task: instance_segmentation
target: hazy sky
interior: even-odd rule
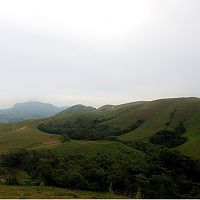
[[[146,100],[169,97],[192,96],[200,97],[200,0],[194,0],[67,0],[0,0],[0,108],[7,107],[17,102],[36,100],[52,103],[56,105],[70,105],[80,103],[88,105],[99,106],[106,103],[115,104],[139,100]]]

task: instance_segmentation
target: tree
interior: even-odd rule
[[[70,139],[68,135],[66,134],[62,134],[64,135],[61,135],[60,139],[62,143],[64,143],[70,141]]]
[[[67,181],[70,188],[82,189],[86,189],[88,188],[88,184],[84,177],[80,174],[77,172],[72,172],[74,173],[70,174]]]

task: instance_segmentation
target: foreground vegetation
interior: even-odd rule
[[[107,193],[97,192],[78,190],[73,190],[55,187],[51,187],[43,186],[45,187],[33,186],[18,186],[4,185],[0,185],[0,198],[3,199],[16,199],[14,198],[23,199],[75,199],[73,198],[82,199],[107,199],[111,198],[114,199],[118,199],[123,198],[123,196]]]
[[[140,142],[127,144],[130,148],[137,149],[138,153],[130,155],[126,155],[113,158],[101,154],[97,154],[93,156],[88,156],[81,154],[61,154],[51,150],[31,151],[22,150],[5,154],[1,156],[1,172],[0,170],[1,177],[5,184],[17,184],[23,186],[29,186],[33,185],[41,187],[44,185],[75,189],[116,193],[120,194],[124,196],[146,198],[200,198],[200,162],[191,159],[175,151],[170,150],[164,147],[148,143],[141,143]]]

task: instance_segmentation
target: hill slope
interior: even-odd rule
[[[167,129],[172,131],[175,130],[180,123],[184,123],[186,130],[184,136],[189,140],[182,145],[176,148],[179,149],[187,155],[197,158],[200,158],[200,148],[197,147],[200,141],[200,98],[176,98],[172,99],[162,99],[153,101],[145,102],[137,102],[125,104],[117,106],[106,106],[97,110],[94,110],[85,112],[71,113],[70,116],[68,112],[62,113],[62,118],[55,118],[49,125],[53,127],[64,127],[69,126],[70,123],[74,123],[73,126],[79,126],[80,129],[80,124],[76,124],[76,120],[80,121],[80,119],[88,123],[92,122],[94,120],[99,120],[102,129],[102,125],[111,127],[114,131],[118,128],[124,131],[116,135],[118,139],[124,142],[137,141],[148,141],[158,131]],[[144,122],[134,129],[130,129],[130,127],[137,123],[139,120]],[[87,132],[95,132],[89,128]],[[104,132],[109,131],[106,128]],[[89,127],[92,127],[90,124]],[[96,127],[96,129],[100,127]]]
[[[71,113],[85,112],[94,111],[96,110],[96,108],[89,106],[85,106],[81,104],[77,104],[79,105],[76,105],[69,107],[66,109],[59,113],[57,114],[60,115],[65,115]]]
[[[129,103],[117,106],[106,106],[101,109],[96,109],[79,105],[68,109],[58,114],[47,119],[39,120],[35,122],[33,121],[21,122],[15,125],[18,128],[28,126],[24,129],[22,129],[12,133],[12,125],[6,124],[0,124],[0,134],[2,141],[0,145],[0,152],[5,151],[11,148],[14,143],[16,147],[25,147],[32,148],[40,147],[51,148],[58,147],[60,142],[59,139],[61,135],[55,134],[50,134],[39,131],[37,127],[40,124],[47,124],[52,123],[56,125],[76,122],[76,120],[83,119],[87,121],[96,120],[102,120],[100,124],[115,128],[126,129],[135,123],[139,120],[145,120],[136,129],[125,132],[116,137],[122,142],[139,141],[148,141],[157,131],[165,129],[174,130],[180,122],[184,121],[184,124],[186,131],[183,136],[187,137],[188,140],[180,146],[176,147],[178,149],[186,155],[190,156],[197,159],[200,159],[200,150],[199,146],[200,140],[200,98],[177,98],[173,99],[164,99],[146,102]],[[77,146],[73,143],[69,143],[73,146]],[[89,146],[93,144],[88,141]],[[62,144],[62,150],[65,144]]]
[[[112,191],[134,197],[140,192],[140,187],[142,197],[151,198],[199,198],[200,193],[198,189],[199,185],[200,170],[199,166],[200,152],[199,144],[200,140],[200,99],[196,98],[179,98],[175,99],[164,99],[146,102],[136,102],[115,106],[109,105],[99,109],[92,109],[82,106],[83,109],[74,109],[66,111],[45,119],[29,120],[16,123],[16,129],[12,131],[12,124],[0,124],[0,154],[7,152],[14,149],[21,149],[1,156],[3,166],[9,168],[1,175],[7,182],[7,177],[13,176],[20,186],[21,182],[20,175],[26,175],[28,183],[32,181],[36,185],[45,179],[45,185],[52,185],[62,187],[85,189],[96,191]],[[168,134],[166,139],[172,138],[172,143],[175,132],[180,137],[187,137],[187,141],[181,145],[173,147],[161,146],[151,142],[152,138],[156,136],[160,131]],[[39,194],[33,192],[35,187],[23,188],[23,190],[30,191],[32,197]],[[195,161],[173,150],[173,148],[180,150],[184,154],[196,159]],[[41,126],[46,127],[45,132],[41,131]],[[10,188],[2,186],[2,190],[7,190]],[[19,171],[15,175],[16,167]],[[63,136],[68,139],[63,141]],[[53,192],[49,196],[54,197]],[[32,174],[37,174],[33,178]],[[64,190],[60,193],[64,194]],[[13,192],[13,196],[17,195]],[[182,190],[183,187],[187,189]]]

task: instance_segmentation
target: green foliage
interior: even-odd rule
[[[185,133],[186,131],[186,129],[183,122],[181,122],[183,121],[179,122],[179,124],[175,129],[175,133],[179,134],[180,135]]]
[[[70,139],[68,135],[66,134],[62,134],[60,140],[63,144],[64,143],[70,141]]]
[[[138,128],[140,127],[140,124],[141,126],[144,122],[144,120],[142,119],[137,120],[134,124],[132,124],[127,128],[123,130],[122,129],[122,134],[127,133],[133,131]]]
[[[22,186],[29,185],[31,184],[31,179],[27,172],[25,171],[20,170],[20,172],[19,170],[16,176],[17,183]]]
[[[0,132],[7,132],[12,131],[12,124],[4,123],[0,123]]]
[[[127,128],[122,130],[122,129],[116,127],[112,127],[108,125],[102,123],[109,119],[107,119],[102,118],[98,119],[93,119],[91,120],[82,118],[78,118],[76,121],[72,122],[67,121],[63,123],[57,122],[51,122],[47,124],[41,124],[37,127],[42,131],[47,132],[47,133],[60,134],[62,135],[61,139],[62,143],[66,137],[66,141],[70,140],[68,138],[79,140],[84,140],[82,139],[91,140],[103,140],[101,139],[109,140],[113,140],[117,141],[117,138],[114,136],[118,136],[130,131],[137,129],[144,121],[145,120],[138,120],[133,124]]]
[[[81,190],[70,189],[62,188],[58,187],[46,186],[41,190],[38,191],[38,187],[36,186],[24,186],[4,185],[0,185],[0,198],[3,199],[54,199],[103,199],[119,199],[124,198],[123,196],[112,194],[111,196],[109,193],[101,192],[97,192]]]
[[[109,190],[108,190],[111,195],[113,193],[112,186],[112,181],[109,186]]]
[[[168,148],[175,147],[188,155],[199,158],[199,152],[200,108],[199,99],[188,99],[175,99],[161,100],[143,103],[136,106],[130,105],[116,106],[104,111],[94,111],[91,113],[68,114],[38,121],[24,130],[11,133],[0,133],[1,138],[0,151],[5,152],[13,148],[13,146],[29,149],[40,149],[40,151],[24,151],[12,152],[1,156],[1,168],[0,175],[5,176],[8,184],[20,184],[16,181],[17,171],[25,171],[31,179],[31,184],[39,186],[43,180],[45,188],[49,185],[63,187],[67,187],[97,191],[108,191],[112,182],[112,192],[126,195],[133,198],[137,195],[142,198],[199,198],[200,194],[199,188],[200,188],[199,162],[185,156],[177,152],[169,150]],[[38,123],[44,123],[45,127],[58,135],[41,132],[37,129]],[[79,141],[71,140],[66,143],[60,143],[59,139],[65,136]],[[157,143],[150,143],[146,142],[153,136]],[[53,149],[50,151],[45,151],[41,149]],[[188,140],[183,142],[185,136]],[[87,141],[89,140],[102,140],[100,141]],[[162,134],[157,132],[163,130]],[[102,154],[95,154],[100,151]],[[139,122],[139,119],[145,119]],[[22,123],[19,127],[23,127]]]
[[[68,182],[68,186],[71,188],[78,189],[86,189],[88,188],[88,184],[84,177],[80,174],[77,172],[73,172],[73,173],[69,175],[67,182]]]
[[[39,191],[43,191],[44,189],[44,182],[42,180],[39,186]]]
[[[198,197],[200,191],[197,189],[200,184],[200,163],[182,155],[178,152],[170,151],[165,148],[161,148],[156,152],[157,147],[152,147],[153,144],[139,144],[137,141],[137,144],[129,144],[131,148],[136,147],[144,150],[145,156],[143,159],[132,155],[120,156],[114,159],[101,154],[97,154],[93,156],[89,157],[79,154],[61,154],[50,151],[20,151],[6,154],[0,157],[1,161],[1,167],[7,170],[7,178],[11,173],[15,177],[18,185],[25,185],[44,181],[45,185],[52,185],[62,187],[66,187],[74,189],[86,189],[96,191],[108,191],[109,187],[109,193],[114,192],[125,194],[129,196],[137,196],[143,198],[194,198]],[[15,175],[16,170],[19,172]]]
[[[54,123],[42,124],[41,124],[37,127],[44,132],[64,135],[68,135],[69,138],[79,140],[87,139],[88,140],[96,140],[103,139],[109,136],[112,136],[119,135],[121,130],[118,128],[114,128],[107,125],[100,124],[101,121],[100,121],[96,119],[90,120],[78,118],[75,122],[69,122],[61,123],[63,124],[52,122]]]
[[[174,131],[167,130],[163,130],[159,131],[153,136],[150,138],[150,142],[156,144],[165,146],[169,148],[175,147],[179,146],[183,144],[187,141],[187,138],[182,136],[180,136],[186,132],[186,129],[183,122],[181,121],[177,127],[176,127]]]
[[[141,192],[141,188],[138,188],[138,190],[135,197],[137,199],[141,199],[142,195]]]
[[[150,138],[150,142],[156,144],[165,146],[169,148],[176,147],[183,144],[187,141],[187,138],[185,137],[183,137],[179,135],[175,132],[167,130],[160,130],[162,131],[158,131],[155,135]]]

